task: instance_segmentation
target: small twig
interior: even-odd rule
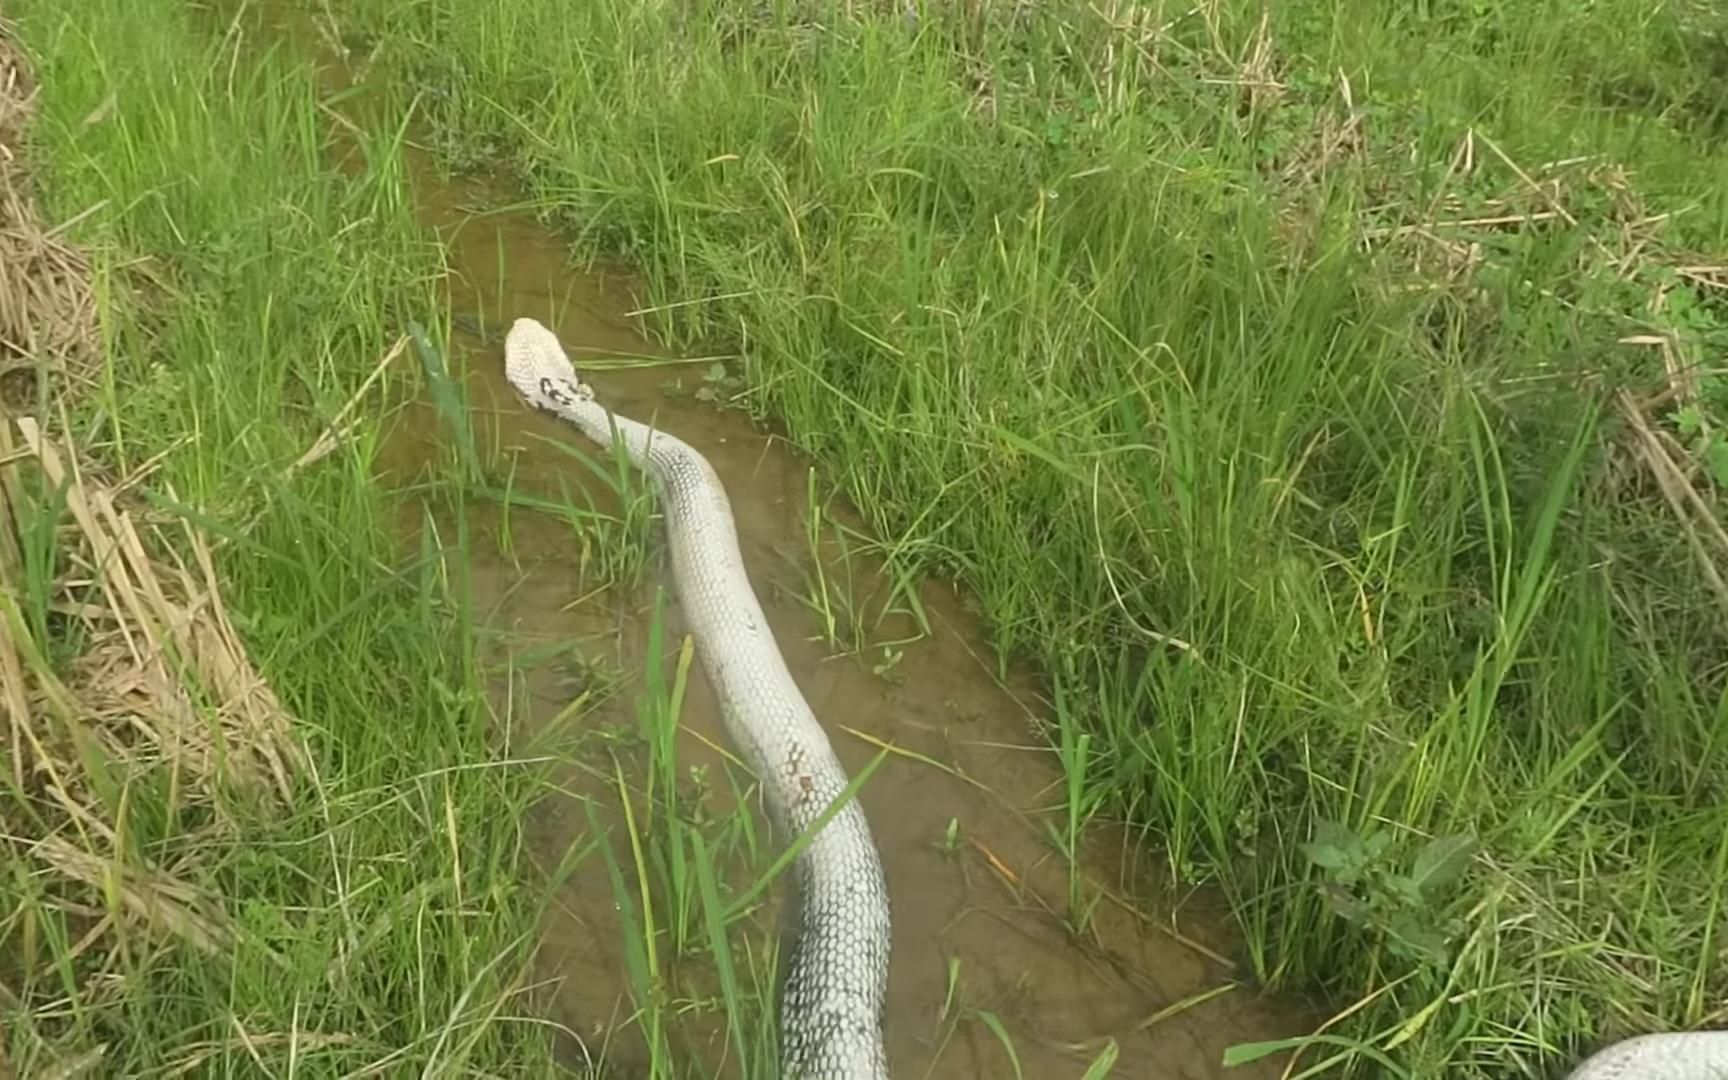
[[[348,401],[330,422],[321,436],[302,456],[284,471],[284,480],[291,478],[304,468],[320,460],[335,450],[359,422],[343,424],[348,415],[392,362],[403,353],[410,338],[406,333],[399,337]]]
[[[1681,523],[1683,532],[1705,578],[1713,590],[1724,614],[1728,616],[1728,586],[1700,535],[1700,531],[1688,509],[1689,503],[1697,506],[1713,537],[1728,551],[1728,538],[1695,491],[1659,441],[1627,392],[1621,391],[1619,398],[1622,412],[1639,436],[1639,450],[1674,513]]]
[[[1677,268],[1677,273],[1684,278],[1709,288],[1728,289],[1728,266],[1688,266]]]
[[[1483,143],[1533,191],[1570,225],[1576,227],[1579,223],[1564,207],[1556,196],[1552,195],[1501,150],[1494,141],[1485,135],[1480,135]]]
[[[119,497],[139,484],[158,468],[169,456],[194,440],[194,436],[189,433],[178,438],[167,447],[153,455],[113,487],[112,493],[115,497]]]
[[[1448,220],[1383,227],[1366,230],[1364,235],[1372,239],[1394,238],[1434,229],[1486,227],[1516,224],[1525,224],[1551,220],[1562,215],[1556,211],[1538,211],[1526,214],[1515,214]]]
[[[1648,346],[1660,349],[1664,369],[1668,377],[1668,392],[1657,400],[1678,400],[1689,404],[1697,399],[1699,392],[1699,373],[1697,364],[1681,364],[1676,355],[1676,343],[1671,334],[1636,334],[1617,339],[1617,344]]]
[[[109,203],[109,199],[101,199],[78,213],[45,231],[42,235],[42,240],[53,240],[61,234],[73,228],[82,221],[106,207]]]
[[[891,743],[849,726],[840,723],[840,729],[865,742],[889,753],[936,768],[954,778],[994,795],[997,794],[986,785],[972,777],[959,767],[949,765],[934,758]]]

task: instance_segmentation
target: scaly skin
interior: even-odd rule
[[[552,332],[531,318],[515,321],[505,341],[506,377],[527,402],[567,422],[604,448],[618,438],[632,461],[653,476],[660,493],[679,598],[709,681],[721,701],[728,734],[760,778],[774,823],[791,837],[802,833],[847,787],[847,777],[828,740],[788,671],[745,573],[729,503],[716,473],[700,454],[680,440],[613,413],[595,401]],[[781,995],[782,1075],[809,1080],[886,1080],[888,1073],[881,1033],[889,959],[890,917],[883,869],[862,810],[854,799],[831,818],[797,860],[795,932]]]

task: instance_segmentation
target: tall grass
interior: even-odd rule
[[[405,201],[400,149],[388,135],[367,143],[364,168],[347,178],[333,172],[311,69],[174,0],[23,0],[8,7],[42,88],[30,157],[48,210],[97,258],[105,344],[93,385],[77,387],[39,419],[78,446],[91,470],[137,481],[129,494],[147,518],[188,521],[212,540],[224,598],[257,666],[294,717],[309,760],[284,808],[233,796],[212,816],[190,816],[176,798],[182,777],[173,755],[112,763],[125,788],[116,819],[101,824],[128,837],[127,846],[85,852],[103,867],[105,888],[85,888],[26,857],[40,816],[27,785],[0,792],[11,864],[0,885],[6,1057],[20,1075],[45,1076],[76,1063],[103,1075],[548,1075],[553,1069],[547,1028],[532,1017],[525,974],[540,901],[521,875],[523,811],[540,786],[543,767],[509,721],[490,710],[467,626],[463,535],[403,555],[388,530],[393,497],[372,479],[383,416],[412,367],[392,367],[359,406],[360,424],[324,458],[295,467],[413,319],[440,316],[437,252],[417,230]],[[54,548],[68,509],[49,489],[16,510],[30,550],[20,604],[33,637],[53,641],[64,615],[48,606],[53,578],[87,573]],[[206,951],[161,919],[113,908],[118,890],[163,888],[152,875],[167,874],[211,899],[231,939]],[[446,464],[427,505],[437,508],[464,474]],[[78,642],[58,642],[54,663],[71,661]]]
[[[1700,577],[1700,552],[1628,440],[1628,424],[1650,423],[1707,499],[1728,476],[1720,437],[1728,315],[1705,267],[1724,262],[1723,19],[1704,4],[926,4],[800,3],[347,3],[336,7],[382,61],[426,91],[447,161],[512,167],[585,246],[633,256],[662,307],[652,326],[676,345],[722,339],[740,347],[755,406],[779,419],[864,513],[901,574],[954,574],[969,584],[1005,658],[1033,659],[1048,676],[1074,809],[1062,843],[1105,805],[1140,825],[1179,877],[1226,888],[1257,972],[1356,1008],[1310,1062],[1469,1077],[1554,1067],[1604,1038],[1717,1021],[1727,989],[1716,932],[1725,881],[1723,609]]]

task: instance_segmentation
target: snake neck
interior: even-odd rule
[[[700,452],[675,437],[609,411],[578,376],[552,334],[530,319],[513,326],[506,348],[507,377],[525,401],[566,421],[602,448],[620,447],[633,465],[646,471],[660,495],[685,619],[699,644],[708,679],[721,699],[728,735],[758,775],[773,822],[789,841],[810,829],[847,788],[845,770],[786,667],[745,573],[729,504],[718,476]],[[782,1058],[786,1076],[817,1080],[886,1080],[888,1073],[882,1035],[891,931],[885,874],[861,806],[855,800],[843,806],[815,833],[796,861],[790,906],[795,932],[785,957],[781,995]]]

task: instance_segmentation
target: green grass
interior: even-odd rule
[[[584,506],[577,492],[525,491],[475,421],[441,342],[447,327],[439,248],[414,220],[398,127],[363,136],[359,172],[338,174],[312,57],[244,8],[232,23],[169,0],[91,0],[74,10],[31,0],[18,6],[18,31],[43,90],[31,159],[52,221],[83,215],[69,235],[93,251],[103,300],[104,350],[90,379],[55,384],[35,410],[99,477],[141,476],[134,491],[150,521],[197,527],[212,543],[224,600],[256,664],[292,715],[308,759],[282,803],[241,787],[235,763],[207,783],[180,761],[104,731],[99,755],[60,764],[98,809],[96,822],[72,821],[37,783],[14,784],[10,757],[0,807],[9,872],[0,888],[0,1001],[7,1065],[34,1077],[75,1062],[107,1075],[610,1075],[775,1077],[774,927],[764,925],[766,892],[796,852],[759,837],[747,772],[680,772],[675,736],[691,654],[666,642],[656,608],[634,716],[571,741],[560,723],[531,738],[506,687],[544,663],[577,663],[586,688],[559,719],[592,713],[628,683],[578,642],[522,646],[471,604],[465,574],[473,557],[509,558],[512,526],[531,513],[570,525],[575,575],[616,587],[641,583],[652,499],[620,458],[570,440],[574,484],[609,491],[624,509],[616,518]],[[0,605],[39,685],[55,678],[83,694],[76,660],[89,643],[59,609],[65,599],[100,599],[80,582],[66,496],[8,459],[17,473],[17,559],[0,544],[0,582],[19,582],[17,605]],[[560,1028],[532,963],[542,919],[575,874],[613,885],[619,991],[633,1008],[600,1038]],[[38,840],[67,839],[117,885],[168,899],[196,889],[192,913],[226,944],[210,952],[162,913],[123,915],[105,884],[76,880]],[[391,412],[411,393],[430,403],[444,434],[439,452],[399,491],[376,479]],[[580,801],[588,823],[555,852],[526,824],[538,799],[558,790]],[[301,466],[302,454],[343,414],[365,417],[333,453]],[[37,736],[79,738],[80,723],[43,706]],[[342,104],[373,120],[400,118],[404,102],[388,97]],[[145,532],[158,558],[185,555],[168,530]],[[401,347],[380,381],[349,408],[393,342]],[[417,548],[398,530],[404,501],[419,517]],[[510,655],[498,672],[481,659],[497,643]],[[679,663],[669,680],[659,661],[669,647]]]
[[[1307,1058],[1369,1073],[1389,1062],[1411,1075],[1490,1076],[1561,1067],[1601,1039],[1720,1020],[1719,916],[1728,872],[1722,612],[1684,524],[1658,493],[1615,392],[1647,400],[1670,383],[1657,342],[1667,340],[1680,394],[1643,410],[1708,500],[1728,475],[1723,293],[1685,268],[1722,263],[1727,230],[1723,18],[1703,3],[1477,4],[928,5],[915,32],[892,3],[350,3],[334,9],[386,71],[412,79],[454,165],[513,168],[585,249],[624,253],[641,266],[672,345],[739,351],[753,406],[779,419],[861,511],[900,578],[952,574],[969,584],[1005,658],[1030,659],[1047,675],[1073,806],[1063,844],[1096,812],[1131,819],[1179,877],[1225,888],[1260,977],[1360,1008]]]
[[[319,462],[291,470],[411,321],[442,319],[438,252],[417,229],[406,206],[400,148],[389,135],[367,142],[365,167],[349,178],[333,172],[311,68],[173,0],[22,0],[7,9],[42,87],[29,156],[51,224],[89,210],[68,234],[95,253],[105,343],[94,378],[37,415],[98,476],[116,480],[159,458],[130,495],[143,520],[190,521],[212,541],[225,601],[256,664],[293,716],[309,759],[280,806],[219,781],[208,799],[179,759],[136,743],[85,778],[103,798],[94,823],[67,820],[33,781],[19,787],[9,759],[0,793],[6,865],[0,895],[0,1004],[8,1064],[21,1075],[46,1076],[76,1060],[100,1075],[467,1075],[550,1075],[551,1031],[536,1015],[527,967],[542,899],[524,870],[523,811],[544,785],[545,758],[487,704],[462,578],[469,540],[459,529],[420,551],[400,552],[390,522],[396,498],[372,479],[387,407],[416,382],[408,359],[362,401],[355,436]],[[30,482],[16,524],[30,555],[21,562],[20,622],[77,691],[68,620],[49,601],[80,594],[64,499]],[[147,871],[166,873],[209,899],[209,920],[232,931],[231,943],[207,953],[161,918],[121,916],[103,928],[120,886],[152,890]],[[99,861],[106,888],[69,879],[32,845],[51,833]],[[420,493],[431,515],[459,503],[466,474],[445,461]],[[44,713],[40,735],[53,747],[62,722]]]

